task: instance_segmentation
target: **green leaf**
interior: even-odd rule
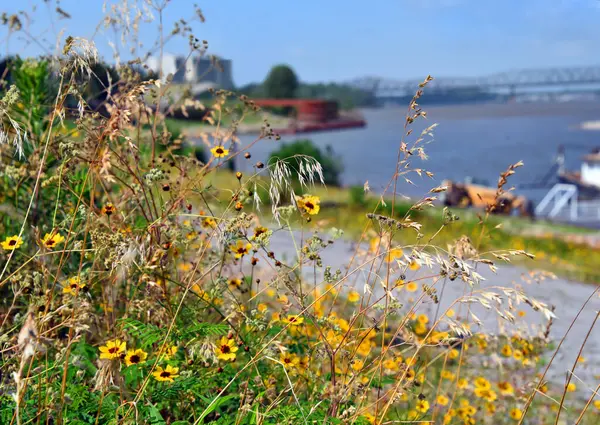
[[[208,415],[227,402],[232,399],[238,397],[237,395],[233,394],[226,396],[218,399],[207,409],[205,411],[199,418],[197,422],[199,423],[203,423],[204,418]]]
[[[160,425],[164,424],[166,425],[166,422],[162,416],[159,411],[154,405],[150,405],[149,407],[150,423],[154,425]]]

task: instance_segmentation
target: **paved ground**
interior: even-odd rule
[[[486,279],[478,289],[500,287],[521,288],[528,296],[555,307],[556,318],[551,328],[551,337],[558,342],[563,337],[574,320],[579,310],[596,289],[596,286],[562,279],[550,279],[542,281],[531,279],[529,271],[519,267],[503,266],[494,274],[488,268],[479,266],[479,271]],[[575,322],[558,355],[551,370],[554,379],[562,380],[571,367],[600,307],[600,298],[596,292]],[[576,384],[583,389],[587,386],[594,387],[598,384],[594,377],[600,373],[600,322],[593,329],[583,352],[586,361],[577,367],[576,374],[586,382]],[[334,271],[337,267],[346,273],[346,264],[354,249],[351,243],[339,240],[324,250],[322,257],[324,266],[330,265]],[[486,310],[476,305],[472,310],[482,322],[486,332],[499,333],[511,330],[511,325],[499,318],[495,312]],[[470,289],[467,285],[457,280],[453,282],[447,281],[439,305],[444,309]],[[271,249],[278,253],[284,252],[290,257],[294,255],[293,245],[290,241],[290,233],[280,232],[273,235]],[[525,311],[526,316],[520,320],[526,322],[531,331],[542,330],[546,323],[544,318],[527,305],[521,304],[517,309]],[[345,284],[345,288],[355,287],[362,294],[369,268],[364,268],[360,272],[356,272]],[[423,268],[406,276],[410,279],[421,276],[437,274],[437,270],[427,270]],[[423,305],[423,311],[434,314],[437,307],[433,302]],[[305,269],[306,276],[312,277],[312,267]],[[379,286],[375,291],[380,295],[383,291]],[[294,234],[299,243],[300,234]],[[442,286],[436,286],[440,295]],[[462,307],[462,311],[466,311],[466,307]]]

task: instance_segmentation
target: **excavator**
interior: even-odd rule
[[[447,180],[442,184],[448,187],[442,198],[444,205],[454,207],[475,207],[484,208],[491,204],[496,204],[492,213],[509,215],[516,211],[519,215],[534,218],[535,210],[533,202],[523,196],[517,196],[512,193],[504,193],[500,198],[496,200],[496,189],[485,185],[471,184],[471,182],[460,183]],[[556,182],[566,182],[570,184],[578,184],[577,180],[573,182],[573,177],[578,178],[577,174],[565,170],[565,152],[566,148],[574,150],[589,150],[589,146],[570,143],[568,146],[558,144],[558,149],[550,168],[544,175],[532,182],[518,185],[519,189],[541,189],[550,188]],[[579,190],[586,195],[587,187]],[[596,148],[592,153],[600,153],[600,148]]]
[[[443,197],[443,202],[445,206],[452,207],[466,208],[470,207],[479,208],[485,208],[489,205],[496,205],[492,211],[494,214],[509,215],[516,211],[520,216],[534,218],[534,204],[524,196],[518,196],[510,192],[506,192],[496,199],[496,189],[491,187],[467,183],[458,183],[447,180],[442,183],[447,189]]]

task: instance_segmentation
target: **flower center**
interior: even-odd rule
[[[9,246],[13,246],[16,245],[17,241],[15,239],[11,239],[13,240],[10,240],[8,244]]]
[[[163,378],[169,378],[171,375],[171,373],[167,371],[164,371],[160,373],[160,376]]]
[[[217,148],[216,151],[218,154],[223,154],[224,152],[222,148]]]
[[[54,239],[51,239],[47,241],[46,244],[49,248],[50,247],[54,246],[55,242]]]
[[[138,363],[140,362],[140,358],[139,355],[132,355],[130,358],[130,362],[133,363]]]
[[[284,358],[284,363],[288,363],[287,364],[291,363],[291,359],[289,358]]]
[[[222,345],[221,348],[222,353],[225,354],[230,353],[230,349],[229,345]]]
[[[108,352],[112,354],[114,354],[118,352],[119,348],[117,347],[113,347],[109,348]]]
[[[314,209],[314,204],[309,201],[307,202],[305,202],[305,206],[309,209]]]

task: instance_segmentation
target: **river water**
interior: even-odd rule
[[[444,179],[461,180],[468,176],[495,185],[499,174],[511,164],[521,160],[526,164],[511,179],[512,184],[526,184],[538,180],[547,173],[551,166],[559,145],[566,145],[566,167],[579,170],[581,156],[600,144],[600,132],[580,130],[579,125],[584,121],[600,119],[600,102],[573,102],[569,103],[553,103],[483,104],[427,107],[428,118],[415,126],[414,135],[426,126],[434,123],[439,124],[434,132],[434,140],[425,147],[429,157],[427,161],[413,159],[412,168],[423,168],[436,174],[434,180],[414,174],[409,177],[417,185],[401,184],[398,190],[407,196],[416,197],[423,195],[429,188],[436,186]],[[261,141],[250,150],[255,160],[265,161],[279,143],[307,137],[323,149],[329,145],[341,159],[344,167],[342,185],[363,185],[368,179],[371,190],[381,192],[395,171],[397,150],[403,131],[405,108],[383,108],[362,111],[367,123],[366,128],[330,132],[285,136],[278,142],[269,140]],[[539,190],[523,190],[519,191],[538,201],[547,192],[548,188]],[[242,171],[249,171],[253,162],[242,160],[239,164]],[[243,146],[253,140],[254,136],[244,135],[242,139]]]

